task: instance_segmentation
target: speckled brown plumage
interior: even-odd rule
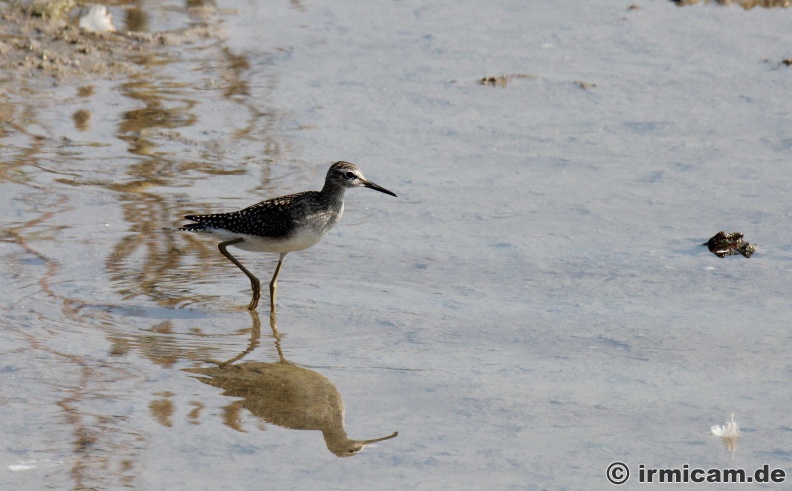
[[[189,231],[208,232],[212,229],[222,229],[235,233],[276,239],[288,237],[297,229],[300,218],[305,217],[313,209],[325,208],[332,205],[321,198],[321,193],[316,191],[307,191],[264,201],[238,211],[224,213],[201,215],[189,215],[184,217],[199,223],[188,224],[178,230]]]

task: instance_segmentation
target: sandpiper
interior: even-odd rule
[[[241,210],[227,213],[184,216],[197,223],[188,224],[178,230],[212,233],[222,240],[218,246],[220,252],[240,269],[250,279],[253,295],[248,310],[256,310],[260,296],[260,281],[233,256],[228,252],[227,247],[232,246],[248,251],[278,253],[280,257],[270,284],[271,312],[276,312],[276,286],[279,273],[285,257],[290,252],[306,249],[318,243],[334,226],[343,215],[344,206],[343,197],[347,188],[366,187],[397,197],[394,193],[366,179],[359,168],[352,163],[340,161],[331,165],[327,173],[324,186],[321,191],[307,191],[266,200]]]

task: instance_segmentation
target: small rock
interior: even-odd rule
[[[743,234],[739,232],[729,233],[721,231],[701,245],[708,246],[709,251],[721,258],[728,256],[739,254],[749,259],[756,250],[756,245],[743,241]]]

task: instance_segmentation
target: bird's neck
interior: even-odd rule
[[[343,199],[346,188],[337,185],[331,184],[326,183],[323,188],[319,193],[322,200],[332,204],[336,207],[343,206]]]

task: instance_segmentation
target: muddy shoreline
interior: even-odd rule
[[[154,33],[141,31],[110,32],[102,33],[90,32],[76,26],[81,9],[76,6],[70,13],[55,17],[30,13],[29,9],[8,5],[0,13],[0,71],[3,75],[0,79],[24,84],[60,85],[67,83],[80,83],[92,79],[112,80],[127,77],[143,69],[144,61],[154,50],[190,44],[213,37],[214,31],[209,22],[200,22],[201,17],[209,18],[213,12],[213,8],[201,7],[191,9],[191,17],[199,21],[186,28]]]

